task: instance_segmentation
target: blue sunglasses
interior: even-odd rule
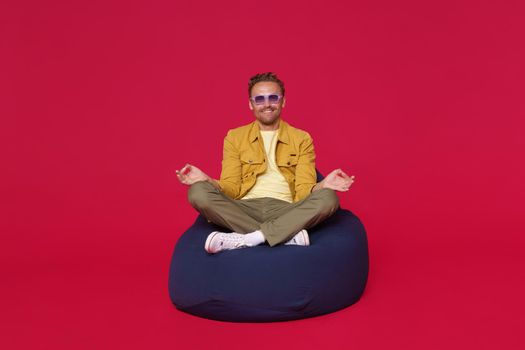
[[[254,102],[253,103],[257,105],[261,105],[267,103],[271,104],[275,104],[279,103],[283,96],[278,94],[269,94],[267,95],[259,95],[253,96],[249,99]]]

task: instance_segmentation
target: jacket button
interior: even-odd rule
[[[290,162],[287,162],[287,165],[290,165]]]
[[[254,162],[250,159],[249,162],[250,163]]]

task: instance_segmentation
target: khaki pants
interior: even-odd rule
[[[247,233],[260,230],[271,247],[291,239],[298,232],[303,229],[308,229],[320,223],[335,213],[339,205],[339,200],[334,190],[322,189],[314,192],[299,202],[292,203],[272,198],[259,198],[240,200],[234,200],[228,197],[208,182],[197,182],[190,187],[188,193],[188,199],[192,206],[204,216],[209,221],[238,233]]]

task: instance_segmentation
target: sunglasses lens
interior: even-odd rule
[[[262,95],[258,95],[253,97],[253,102],[254,100],[255,104],[264,104],[265,100],[265,97]]]
[[[280,96],[275,94],[273,94],[268,96],[269,102],[269,103],[274,104],[278,103],[280,98]]]

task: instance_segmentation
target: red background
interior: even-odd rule
[[[1,55],[1,258],[2,281],[1,342],[4,349],[205,349],[321,349],[461,349],[523,349],[525,274],[524,245],[524,155],[525,7],[521,1],[273,1],[105,1],[80,2],[62,1],[3,1],[0,9]],[[325,173],[339,166],[357,178],[351,191],[341,196],[342,206],[356,212],[368,229],[371,263],[369,283],[360,303],[337,313],[301,321],[267,324],[240,324],[211,321],[184,314],[173,307],[167,293],[168,268],[174,244],[197,216],[186,200],[186,188],[178,183],[173,171],[190,161],[215,177],[219,176],[222,140],[227,130],[253,120],[247,105],[248,77],[261,71],[276,71],[286,83],[287,105],[282,116],[293,125],[309,131],[315,140],[319,169]]]

